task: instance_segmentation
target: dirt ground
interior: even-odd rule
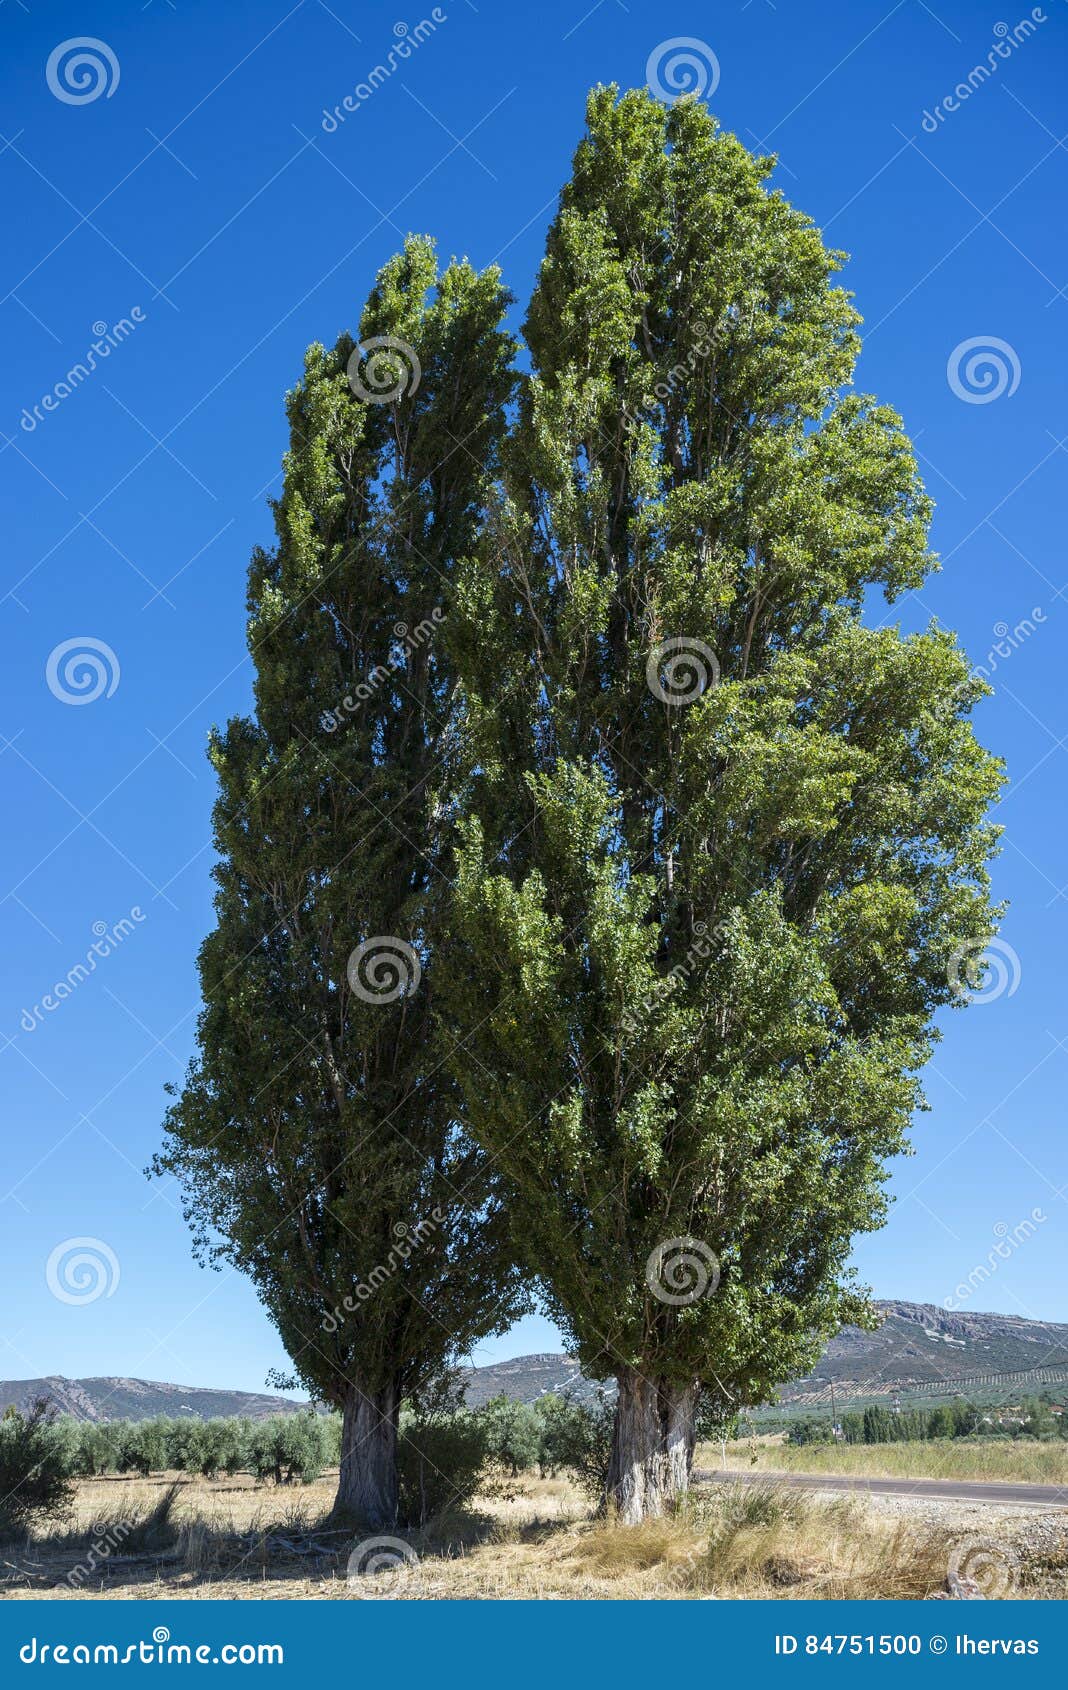
[[[950,1574],[970,1581],[989,1598],[1063,1597],[1068,1589],[1068,1514],[841,1496],[812,1496],[773,1485],[727,1485],[697,1490],[680,1517],[628,1529],[594,1519],[589,1500],[565,1478],[497,1479],[466,1514],[426,1529],[361,1540],[326,1527],[336,1477],[331,1474],[311,1486],[277,1489],[240,1476],[209,1481],[176,1475],[102,1478],[80,1484],[73,1517],[18,1548],[0,1546],[0,1595],[11,1600],[61,1596],[73,1599],[547,1599],[916,1598],[945,1595]]]

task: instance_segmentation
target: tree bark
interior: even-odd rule
[[[664,1429],[664,1462],[665,1476],[663,1490],[672,1503],[689,1490],[696,1439],[696,1415],[698,1394],[697,1385],[670,1385],[662,1382],[660,1395],[662,1422]]]
[[[397,1445],[398,1405],[393,1386],[371,1393],[353,1384],[348,1390],[343,1405],[339,1480],[334,1510],[359,1526],[375,1532],[395,1526],[398,1510]]]
[[[622,1524],[633,1524],[665,1514],[688,1489],[696,1436],[697,1385],[680,1385],[628,1368],[620,1372],[612,1445],[605,1500]]]

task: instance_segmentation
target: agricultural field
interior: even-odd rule
[[[988,1596],[1024,1599],[1064,1595],[1068,1555],[1068,1516],[1060,1530],[1018,1514],[1011,1518],[926,1508],[909,1515],[881,1510],[869,1499],[817,1498],[770,1483],[700,1487],[677,1517],[626,1528],[597,1520],[584,1493],[567,1478],[497,1477],[478,1493],[464,1512],[403,1536],[363,1541],[353,1560],[371,1570],[349,1576],[353,1538],[326,1525],[337,1473],[296,1489],[258,1483],[250,1477],[112,1476],[79,1482],[69,1517],[33,1534],[21,1548],[0,1549],[0,1593],[7,1599],[301,1598],[425,1600],[534,1598],[651,1599],[925,1598],[945,1593],[948,1570],[955,1566],[986,1579]]]
[[[924,1478],[1068,1486],[1068,1443],[986,1439],[873,1444],[820,1443],[792,1446],[779,1436],[726,1444],[726,1466],[728,1470],[892,1478]],[[697,1451],[697,1466],[716,1470],[725,1466],[721,1445],[704,1445]]]

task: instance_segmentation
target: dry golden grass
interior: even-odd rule
[[[944,1588],[951,1545],[944,1534],[871,1514],[860,1502],[815,1499],[770,1486],[723,1487],[690,1507],[687,1518],[653,1521],[626,1531],[609,1524],[597,1524],[583,1533],[574,1559],[635,1587],[648,1572],[655,1572],[656,1595],[752,1598],[922,1599]],[[618,1593],[639,1594],[637,1587]]]
[[[727,1469],[736,1471],[789,1472],[895,1478],[938,1478],[998,1482],[1068,1485],[1068,1442],[1015,1441],[1011,1442],[979,1441],[972,1443],[950,1440],[874,1445],[823,1445],[789,1446],[778,1440],[763,1439],[726,1446]],[[702,1445],[697,1456],[697,1466],[719,1470],[723,1459],[720,1445]]]
[[[591,1518],[588,1502],[567,1480],[524,1477],[478,1498],[473,1512],[419,1533],[396,1533],[411,1545],[412,1563],[349,1582],[346,1576],[351,1537],[326,1538],[323,1525],[333,1497],[333,1476],[293,1492],[255,1485],[250,1479],[195,1480],[112,1478],[82,1483],[71,1519],[19,1549],[0,1548],[0,1592],[12,1599],[64,1595],[80,1598],[184,1598],[636,1599],[925,1597],[944,1588],[949,1558],[962,1533],[877,1513],[866,1501],[815,1497],[771,1483],[726,1485],[695,1493],[678,1516],[630,1528]],[[1050,1583],[1047,1567],[1024,1561],[1011,1595],[1061,1594]],[[73,1570],[88,1565],[93,1540],[108,1548],[85,1577]],[[160,1501],[176,1482],[171,1519]]]

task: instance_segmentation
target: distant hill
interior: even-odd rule
[[[877,1396],[942,1394],[956,1382],[971,1393],[984,1387],[1029,1390],[1068,1382],[1068,1326],[991,1313],[951,1312],[935,1305],[883,1300],[875,1305],[885,1318],[875,1333],[846,1326],[827,1346],[814,1373],[782,1388],[784,1402],[800,1404],[826,1401],[831,1381],[848,1396]]]
[[[1068,1326],[988,1313],[950,1312],[931,1304],[881,1300],[876,1305],[884,1320],[874,1333],[846,1326],[826,1347],[820,1362],[811,1374],[782,1386],[781,1401],[792,1406],[822,1406],[829,1401],[832,1380],[837,1403],[857,1398],[939,1395],[978,1391],[1034,1391],[1046,1386],[1068,1385]],[[471,1370],[466,1399],[474,1406],[501,1392],[528,1403],[548,1391],[587,1395],[595,1390],[566,1355],[541,1354]]]
[[[875,1333],[846,1326],[827,1346],[816,1370],[782,1387],[782,1404],[798,1408],[826,1406],[832,1381],[838,1406],[850,1400],[935,1395],[1029,1393],[1048,1387],[1068,1386],[1068,1326],[988,1313],[949,1312],[934,1305],[885,1300],[875,1305],[885,1318]],[[0,1383],[0,1411],[10,1403],[23,1410],[37,1397],[47,1396],[61,1412],[88,1420],[137,1419],[165,1415],[205,1419],[234,1415],[262,1418],[272,1414],[297,1412],[308,1405],[290,1398],[215,1390],[115,1377],[73,1380],[57,1377]],[[598,1388],[583,1377],[574,1360],[562,1354],[544,1352],[466,1371],[465,1399],[473,1408],[500,1394],[528,1403],[549,1392],[590,1400]]]
[[[529,1403],[548,1393],[566,1394],[576,1400],[586,1400],[596,1396],[597,1386],[583,1377],[575,1360],[559,1353],[544,1353],[525,1356],[486,1366],[466,1370],[465,1399],[470,1407],[479,1407],[494,1397],[502,1394],[520,1402]]]
[[[147,1419],[159,1415],[203,1419],[238,1416],[260,1419],[274,1414],[298,1412],[308,1405],[290,1398],[235,1391],[216,1390],[122,1377],[101,1377],[73,1380],[58,1376],[26,1380],[0,1382],[0,1412],[10,1404],[23,1411],[41,1396],[53,1403],[59,1412],[83,1420]]]

